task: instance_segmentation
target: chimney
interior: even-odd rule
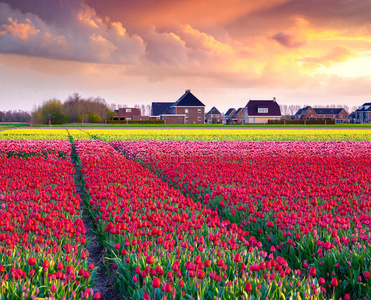
[[[276,98],[274,97],[273,96],[273,101],[276,102]]]
[[[188,89],[184,91],[187,93],[190,93],[190,89]]]

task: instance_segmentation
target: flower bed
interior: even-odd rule
[[[206,129],[200,128],[198,129],[126,129],[122,130],[116,129],[111,129],[99,130],[89,129],[83,130],[95,139],[103,140],[108,142],[118,140],[174,140],[195,141],[199,140],[210,141],[224,141],[228,140],[233,141],[265,141],[263,140],[278,141],[317,140],[322,141],[345,140],[356,140],[360,141],[371,140],[371,131],[366,129],[286,129],[242,129]]]
[[[323,299],[317,279],[311,277],[303,278],[298,270],[291,270],[284,258],[269,253],[261,249],[261,243],[255,237],[232,222],[222,219],[217,211],[181,194],[178,190],[171,188],[165,183],[138,163],[125,158],[106,143],[99,141],[76,141],[75,146],[82,165],[81,172],[84,176],[86,191],[90,198],[87,204],[90,212],[96,222],[96,230],[101,242],[107,249],[107,255],[112,261],[112,269],[117,270],[116,278],[123,295],[132,299],[193,299],[213,299],[217,296],[221,299],[246,299],[250,297],[277,299],[281,297],[296,297],[316,299]]]
[[[335,293],[336,298],[342,297],[348,293],[369,298],[371,293],[370,270],[371,265],[370,246],[371,239],[370,228],[371,187],[370,189],[371,167],[370,158],[371,142],[178,142],[144,141],[138,142],[122,141],[110,143],[128,157],[137,159],[167,182],[187,195],[219,211],[223,218],[239,224],[242,229],[250,231],[263,244],[263,248],[286,259],[291,269],[300,269],[303,274],[314,276],[320,280],[321,288],[329,296]],[[339,288],[334,288],[335,278],[338,282]]]
[[[10,157],[6,154],[0,154],[0,250],[2,254],[0,258],[0,299],[38,299],[42,298],[61,299],[81,297],[85,299],[93,299],[92,281],[96,271],[93,265],[89,265],[87,259],[89,254],[86,248],[85,228],[80,215],[80,198],[75,189],[74,180],[74,169],[70,159],[71,145],[63,141],[53,142],[33,141],[0,143],[0,151],[7,153],[25,153],[26,159],[16,156]],[[54,153],[63,151],[63,158]]]

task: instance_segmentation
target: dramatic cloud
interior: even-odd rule
[[[264,1],[236,0],[232,1],[216,0],[139,0],[135,1],[123,0],[0,0],[0,81],[6,85],[6,92],[0,96],[0,102],[17,93],[30,99],[30,105],[43,99],[42,91],[49,91],[46,95],[63,95],[77,91],[96,92],[103,96],[107,95],[118,101],[146,102],[154,100],[170,100],[186,88],[194,88],[206,99],[210,99],[210,106],[236,101],[257,97],[276,97],[284,102],[297,101],[305,104],[320,98],[341,99],[336,91],[342,86],[344,91],[344,101],[355,101],[350,96],[351,86],[365,87],[370,81],[371,71],[371,2],[359,0],[274,0]],[[17,74],[22,74],[22,81],[29,81],[21,88],[17,87]],[[359,95],[364,93],[358,90],[353,93]]]
[[[345,47],[338,46],[333,49],[327,54],[323,56],[319,57],[306,57],[300,60],[303,62],[318,64],[328,67],[335,63],[344,62],[351,58],[354,58],[356,55],[354,51]]]
[[[28,12],[24,13],[21,10],[12,8],[9,4],[0,3],[0,52],[44,57],[58,59],[90,62],[111,63],[137,63],[145,53],[145,45],[142,39],[137,35],[132,35],[128,34],[122,24],[118,22],[105,22],[102,18],[98,17],[93,9],[86,5],[81,4],[76,11],[69,11],[65,12],[71,22],[67,23],[62,26],[54,22],[48,22],[42,19],[37,15]]]

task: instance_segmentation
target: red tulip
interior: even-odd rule
[[[153,256],[148,256],[146,259],[147,264],[153,264],[154,260]]]
[[[241,255],[238,253],[236,253],[234,257],[234,262],[238,262],[237,263],[241,262]]]
[[[154,278],[152,282],[152,286],[156,289],[160,287],[161,283],[161,279],[159,278]]]
[[[338,282],[337,278],[332,278],[331,282],[331,286],[335,287],[338,286]]]
[[[310,269],[310,275],[315,276],[316,276],[316,268],[312,267]]]
[[[36,259],[34,257],[30,257],[28,260],[28,264],[31,266],[35,265],[36,263]]]
[[[247,282],[245,286],[245,291],[249,293],[250,292],[252,291],[252,284],[249,282]]]

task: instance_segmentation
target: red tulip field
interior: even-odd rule
[[[87,263],[88,252],[86,247],[85,228],[80,215],[80,197],[76,193],[74,182],[74,169],[70,158],[71,152],[71,143],[63,141],[0,141],[0,148],[0,206],[0,248],[1,252],[0,269],[0,299],[56,299],[81,297],[85,299],[93,299],[93,291],[89,289],[95,271],[93,266]]]
[[[357,295],[354,299],[371,296],[370,273],[370,262],[371,188],[370,184],[371,174],[371,142],[188,142],[176,142],[148,141],[138,142],[122,141],[112,142],[113,146],[123,152],[127,157],[139,160],[148,168],[173,187],[209,208],[216,210],[222,219],[237,224],[240,229],[254,237],[271,256],[283,258],[287,264],[286,273],[291,274],[301,274],[299,278],[307,281],[306,285],[311,287],[304,297],[321,293],[325,298],[349,298],[352,294]],[[251,264],[247,278],[252,284],[252,292],[255,296],[268,281],[256,279],[257,273]],[[287,281],[287,276],[277,281],[276,287]],[[291,293],[290,289],[285,288],[286,297]],[[277,272],[271,270],[264,278]],[[291,295],[297,295],[295,288]]]
[[[110,275],[121,299],[249,300],[255,299],[371,299],[371,141],[127,141],[74,140],[72,130],[64,141],[32,140],[9,140],[0,142],[0,299],[111,299],[98,284],[101,277]],[[102,249],[100,267],[90,260],[96,253],[91,248],[90,231]]]

